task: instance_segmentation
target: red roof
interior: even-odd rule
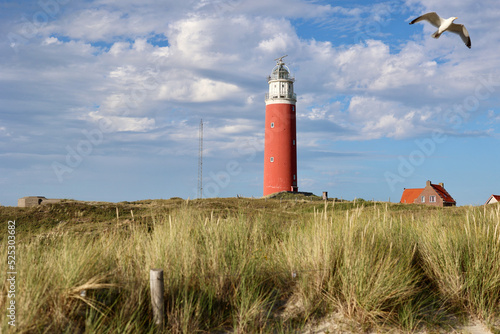
[[[452,203],[456,203],[456,202],[446,190],[442,186],[434,184],[431,184],[431,186],[435,189],[438,194],[443,200],[443,202]]]
[[[491,203],[490,202],[490,200],[494,199],[493,198],[498,202],[500,202],[500,195],[491,195],[489,199],[487,200],[485,204]]]
[[[405,189],[402,195],[400,202],[401,203],[411,204],[414,203],[415,199],[420,195],[423,190],[423,188],[414,188],[412,189]]]

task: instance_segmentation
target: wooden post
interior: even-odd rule
[[[150,269],[150,280],[151,300],[154,319],[154,322],[158,327],[163,328],[164,322],[164,288],[163,269]]]

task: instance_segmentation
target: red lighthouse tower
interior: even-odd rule
[[[282,191],[298,192],[297,179],[296,121],[296,95],[293,89],[294,78],[290,75],[290,71],[283,61],[284,56],[276,59],[277,64],[273,69],[272,74],[268,77],[269,91],[266,95],[265,138],[264,161],[264,177],[263,196]]]

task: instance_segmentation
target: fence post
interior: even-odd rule
[[[163,269],[150,269],[150,280],[151,300],[154,319],[154,323],[162,329],[164,325],[164,286]]]

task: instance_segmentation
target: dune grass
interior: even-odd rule
[[[417,229],[420,236],[419,243],[422,256],[423,266],[427,275],[436,285],[441,296],[447,300],[453,305],[477,318],[492,321],[498,312],[500,297],[500,207],[496,206],[489,210],[485,207],[483,211],[479,208],[467,210],[462,217],[449,221],[446,216],[436,216],[429,220],[426,225],[420,224]]]
[[[281,333],[296,332],[332,314],[340,315],[357,330],[401,331],[406,332],[453,325],[450,320],[470,316],[480,319],[493,326],[499,315],[500,275],[500,206],[439,209],[383,203],[348,203],[266,200],[230,200],[226,203],[222,200],[160,202],[135,209],[134,220],[130,217],[92,222],[93,231],[87,232],[71,223],[55,225],[52,229],[31,230],[21,227],[17,251],[17,333],[155,333],[149,297],[149,269],[164,268],[166,333],[227,332],[250,333]],[[5,309],[7,300],[5,287],[0,299],[0,308]],[[2,311],[2,332],[8,332],[6,314]],[[1,257],[6,259],[6,249],[1,248]],[[56,206],[49,211],[56,212],[63,206]],[[0,275],[2,281],[6,279],[4,270]],[[79,213],[88,208],[78,206]]]

